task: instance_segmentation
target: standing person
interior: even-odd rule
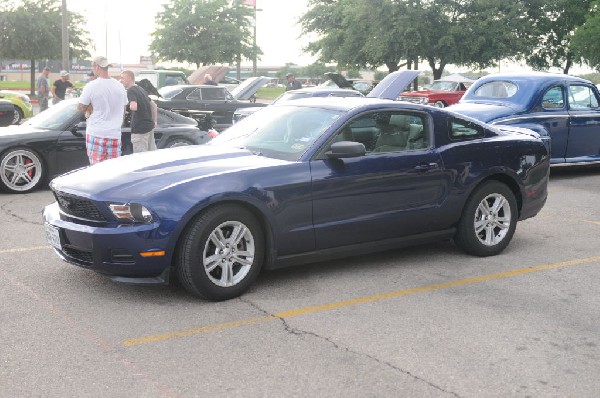
[[[219,85],[215,82],[210,74],[206,74],[204,77],[203,82],[203,84],[208,85],[212,85],[216,86]]]
[[[39,103],[40,113],[48,108],[48,99],[50,90],[49,86],[48,77],[51,69],[47,66],[43,68],[42,72],[38,78],[36,83],[37,95]]]
[[[97,56],[92,61],[92,70],[97,78],[85,85],[79,98],[78,111],[82,112],[91,111],[87,121],[86,134],[86,147],[90,164],[94,164],[102,161],[120,156],[121,152],[121,129],[125,108],[127,104],[127,94],[122,84],[109,76],[108,69],[110,64],[104,56]],[[91,105],[92,110],[88,109]]]
[[[154,129],[157,124],[157,106],[149,97],[144,89],[135,84],[135,78],[134,73],[130,70],[126,70],[121,73],[121,82],[127,91],[128,108],[131,114],[131,140],[134,153],[157,150],[154,138]]]
[[[53,97],[53,105],[65,99],[65,95],[67,90],[71,91],[74,86],[69,80],[69,72],[62,70],[60,73],[60,79],[55,81],[51,89]]]
[[[287,83],[285,92],[286,91],[300,89],[302,88],[302,84],[298,81],[297,81],[292,73],[287,73],[286,75]]]

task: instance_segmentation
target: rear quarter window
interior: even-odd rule
[[[484,129],[480,126],[476,124],[463,120],[459,119],[451,119],[449,122],[449,129],[450,139],[453,141],[463,141],[478,138],[484,137],[485,133]]]

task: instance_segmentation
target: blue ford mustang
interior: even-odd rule
[[[510,243],[518,221],[535,216],[546,202],[550,158],[546,144],[536,133],[526,129],[498,129],[438,108],[392,101],[415,76],[410,70],[391,75],[370,93],[373,98],[310,98],[267,107],[236,124],[207,145],[169,149],[151,153],[142,153],[108,161],[55,178],[50,184],[57,201],[44,209],[46,237],[62,260],[105,274],[115,281],[129,283],[167,283],[171,274],[177,275],[187,291],[210,300],[223,300],[241,295],[262,270],[442,239],[452,239],[466,252],[480,256],[496,255]]]
[[[466,115],[493,125],[511,125],[532,129],[541,135],[550,136],[552,141],[551,156],[551,164],[560,165],[594,163],[600,163],[600,96],[597,88],[589,81],[568,75],[537,72],[513,74],[493,74],[477,80],[469,89],[458,104],[451,106],[450,110]]]

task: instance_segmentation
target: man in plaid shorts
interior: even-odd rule
[[[92,59],[92,71],[98,78],[86,84],[79,99],[78,110],[89,115],[86,130],[86,147],[90,164],[94,164],[102,161],[120,156],[121,152],[121,129],[125,108],[128,102],[126,92],[122,84],[117,80],[110,77],[108,73],[109,63],[105,57],[99,56]]]

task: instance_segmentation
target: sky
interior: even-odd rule
[[[67,8],[84,16],[88,22],[86,28],[96,49],[89,49],[90,55],[106,55],[110,62],[126,64],[138,64],[141,56],[151,55],[148,47],[151,41],[151,34],[155,28],[155,15],[162,10],[162,5],[167,3],[167,0],[67,0]],[[307,0],[256,0],[257,9],[262,10],[257,12],[257,44],[262,50],[264,54],[258,62],[258,66],[280,66],[290,62],[304,66],[314,62],[315,58],[307,54],[303,54],[302,47],[308,44],[308,39],[300,38],[300,27],[296,21],[307,9]],[[252,64],[247,59],[243,64]]]

